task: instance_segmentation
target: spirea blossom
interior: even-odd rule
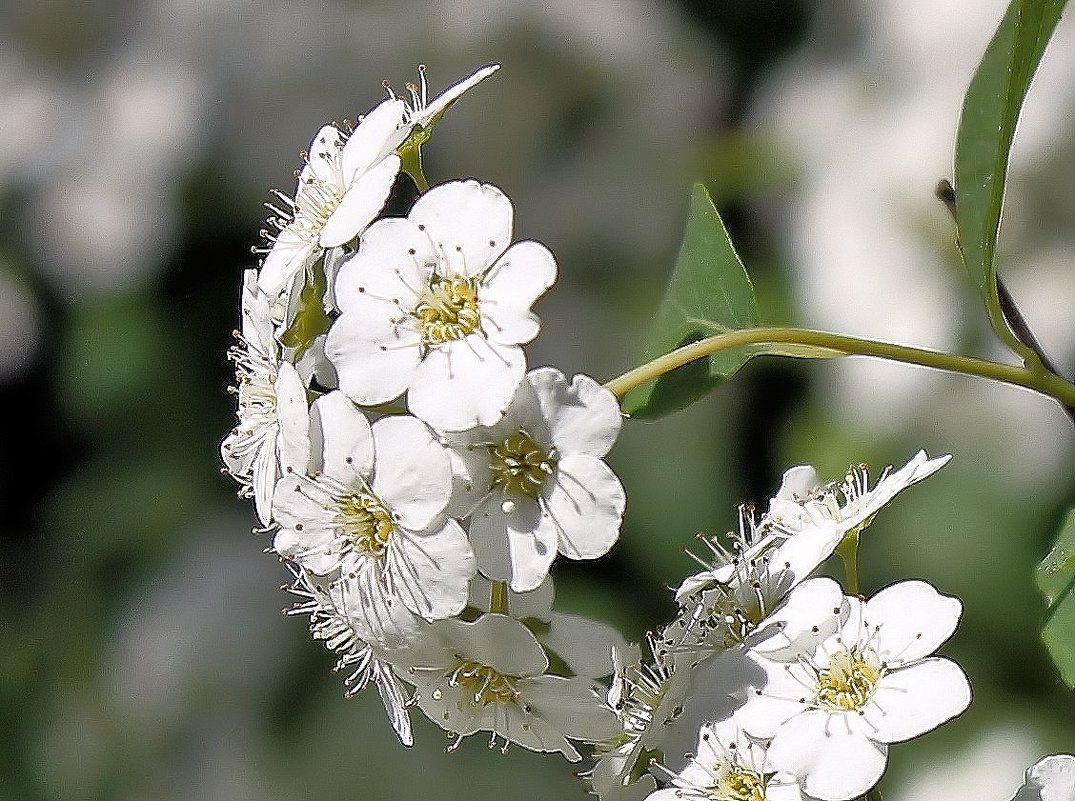
[[[932,475],[950,460],[950,455],[929,458],[925,451],[920,450],[902,467],[894,471],[891,466],[885,468],[871,490],[869,483],[869,468],[865,465],[851,466],[842,481],[825,484],[819,480],[813,467],[799,466],[786,472],[780,492],[771,504],[768,517],[781,520],[789,528],[811,524],[819,517],[834,521],[846,535],[856,534],[868,526],[878,511],[906,488]]]
[[[535,338],[540,324],[529,308],[556,279],[556,265],[551,253],[537,242],[525,241],[511,245],[513,210],[510,200],[496,187],[474,181],[453,181],[433,188],[418,198],[407,218],[385,218],[372,225],[363,235],[357,252],[341,266],[335,282],[335,299],[341,313],[329,332],[325,352],[336,368],[340,389],[360,405],[387,403],[406,392],[409,411],[440,431],[454,431],[495,423],[503,414],[525,372],[525,359],[520,345]]]
[[[942,595],[923,581],[905,581],[890,586],[866,602],[852,596],[844,599],[846,619],[836,633],[793,661],[775,661],[755,655],[767,678],[736,716],[749,734],[772,741],[767,754],[771,768],[796,775],[809,795],[827,801],[844,801],[863,795],[879,781],[887,763],[888,744],[917,737],[961,713],[972,699],[968,680],[956,662],[930,655],[953,633],[962,610],[959,600]]]
[[[433,126],[452,102],[499,67],[488,64],[427,103],[424,65],[420,68],[421,90],[409,87],[410,103],[396,96],[386,84],[389,96],[351,126],[325,125],[315,134],[307,152],[303,153],[304,165],[298,173],[294,197],[273,189],[274,202],[266,205],[270,212],[265,235],[269,241],[258,280],[259,287],[269,298],[276,298],[326,250],[352,241],[381,212],[403,164],[398,151],[406,144],[415,149],[428,139]]]
[[[240,484],[240,494],[254,497],[256,511],[262,524],[267,526],[272,522],[271,505],[276,483],[284,471],[304,471],[309,458],[308,411],[304,386],[294,366],[280,358],[280,348],[274,338],[268,300],[256,287],[257,272],[246,270],[241,298],[241,331],[236,333],[239,343],[227,353],[236,368],[237,425],[221,444],[221,455],[226,469]]]
[[[589,679],[548,674],[549,660],[533,634],[521,623],[503,614],[484,614],[472,623],[452,618],[435,624],[451,656],[441,662],[411,665],[404,677],[418,687],[417,704],[433,722],[457,736],[455,746],[465,737],[479,731],[491,732],[491,745],[498,736],[504,740],[504,750],[511,741],[533,751],[562,753],[569,761],[582,759],[568,738],[593,743],[610,737],[617,727],[615,715],[600,699],[595,684]]]
[[[403,127],[405,106],[401,100],[386,99],[361,119],[350,135],[333,125],[325,125],[315,134],[298,177],[294,198],[276,190],[272,191],[279,205],[267,204],[271,214],[266,223],[276,232],[267,232],[271,244],[265,256],[258,281],[259,287],[270,297],[276,297],[327,248],[339,246],[352,240],[383,208],[400,169],[401,161],[394,149],[405,139],[407,132]]]
[[[659,790],[647,796],[646,801],[803,801],[807,798],[801,793],[798,780],[792,774],[775,772],[767,758],[767,749],[764,742],[750,737],[732,720],[707,724],[700,728],[697,749],[684,768],[677,773],[665,770],[670,787]]]
[[[341,393],[333,391],[314,401],[315,435],[322,447],[314,475],[289,474],[280,479],[274,499],[274,513],[280,527],[273,542],[275,551],[313,573],[323,575],[337,571],[355,578],[358,593],[373,596],[388,593],[416,614],[433,620],[457,614],[466,606],[468,582],[476,570],[472,551],[462,527],[444,514],[451,493],[451,469],[448,454],[421,422],[409,416],[383,418],[371,426],[363,414]]]
[[[340,585],[324,585],[299,568],[294,568],[295,581],[287,589],[301,600],[285,611],[286,615],[308,615],[310,632],[315,640],[320,640],[338,657],[335,670],[343,673],[347,698],[357,694],[372,682],[377,686],[389,720],[401,742],[407,746],[413,745],[413,735],[404,690],[388,662],[378,656],[374,647],[363,639],[354,619],[341,601]]]
[[[557,552],[571,559],[593,559],[604,555],[617,540],[626,501],[622,485],[603,459],[616,439],[622,420],[614,395],[588,376],[576,375],[570,382],[560,371],[548,367],[531,370],[518,386],[500,421],[491,427],[477,427],[447,438],[457,457],[457,469],[463,469],[475,505],[470,514],[469,534],[484,576],[509,582],[512,590],[525,591],[541,585]]]

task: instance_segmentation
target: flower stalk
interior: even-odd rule
[[[818,348],[820,357],[868,356],[978,377],[1025,388],[1054,399],[1066,407],[1075,405],[1075,385],[1056,374],[1032,367],[1012,365],[958,354],[952,354],[851,336],[799,328],[759,327],[738,330],[716,335],[682,347],[629,371],[605,384],[608,389],[621,398],[630,390],[692,361],[723,351],[757,345],[786,344]]]

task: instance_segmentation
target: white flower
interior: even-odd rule
[[[592,679],[607,677],[614,672],[613,653],[628,648],[620,632],[607,623],[580,615],[553,610],[554,589],[551,577],[546,577],[545,581],[535,590],[519,593],[506,589],[506,613],[529,627],[548,654],[562,662],[572,675]],[[492,582],[477,574],[471,581],[469,607],[484,612],[491,612]]]
[[[411,137],[402,147],[423,143],[428,139],[430,131],[443,115],[444,111],[464,93],[500,68],[498,64],[489,64],[479,68],[475,72],[444,90],[431,101],[427,100],[428,94],[425,65],[418,65],[420,85],[407,84],[408,103],[406,103],[405,118],[406,124],[412,128]],[[386,86],[390,98],[396,98],[391,88]],[[415,137],[421,140],[416,142]]]
[[[689,669],[684,661],[661,660],[657,642],[651,636],[648,640],[650,661],[642,661],[640,654],[620,648],[612,653],[616,669],[607,697],[608,704],[615,710],[620,723],[620,729],[613,738],[598,744],[595,749],[596,766],[583,776],[602,801],[608,801],[640,793],[646,784],[638,786],[640,773],[648,767],[645,761],[650,754],[661,747],[667,727],[679,714],[687,695]]]
[[[362,236],[357,253],[341,266],[335,282],[335,300],[342,313],[330,329],[325,352],[336,367],[340,388],[360,405],[379,404],[393,400],[406,391],[409,411],[440,431],[455,431],[496,422],[508,405],[526,369],[521,345],[535,338],[540,323],[529,307],[556,279],[556,264],[550,252],[537,242],[525,241],[509,246],[512,230],[513,205],[498,188],[473,181],[454,181],[436,187],[419,197],[407,218],[385,218],[374,223]]]
[[[433,722],[458,736],[450,749],[454,750],[463,738],[478,731],[492,732],[491,746],[498,735],[503,738],[505,751],[511,741],[537,752],[559,752],[573,762],[582,758],[566,737],[591,743],[610,737],[617,727],[615,714],[599,700],[594,683],[581,677],[568,678],[546,674],[550,662],[533,634],[517,621],[502,614],[485,614],[472,623],[450,618],[434,624],[454,657],[443,662],[413,665],[404,677],[418,687],[417,704]]]
[[[308,411],[304,386],[295,368],[289,363],[280,361],[279,347],[273,336],[267,298],[256,288],[257,274],[255,270],[246,270],[241,299],[242,330],[236,334],[240,344],[229,349],[228,356],[236,365],[237,425],[221,444],[221,455],[227,470],[241,485],[240,495],[253,496],[258,517],[263,525],[270,525],[274,489],[282,471],[304,471],[309,460]]]
[[[266,204],[272,214],[266,223],[277,232],[265,233],[271,242],[263,262],[257,284],[267,296],[275,297],[318,258],[325,248],[336,247],[352,240],[379,214],[386,201],[400,169],[401,161],[395,151],[410,130],[403,125],[407,107],[401,100],[386,99],[363,117],[349,136],[332,125],[323,126],[314,137],[299,176],[294,198],[272,190],[282,207]]]
[[[961,713],[971,701],[970,686],[961,668],[950,660],[929,655],[953,634],[962,608],[957,599],[941,595],[925,581],[906,581],[892,585],[865,602],[848,596],[844,601],[848,614],[840,631],[794,661],[776,662],[754,655],[768,679],[736,714],[746,731],[759,738],[773,738],[767,755],[772,768],[796,774],[808,794],[826,801],[842,801],[863,795],[879,781],[887,763],[888,744],[917,737]]]
[[[465,472],[474,505],[468,529],[482,573],[491,578],[510,582],[511,589],[522,592],[541,585],[557,552],[571,559],[592,559],[604,555],[617,540],[626,501],[623,487],[603,459],[614,442],[622,422],[615,396],[588,376],[577,375],[569,382],[560,371],[548,367],[531,370],[519,385],[503,417],[495,426],[475,428],[447,438]]]
[[[285,611],[287,615],[308,615],[312,637],[325,642],[326,647],[339,657],[334,670],[345,672],[346,697],[351,697],[361,691],[372,681],[377,686],[388,717],[401,742],[407,746],[414,745],[407,702],[403,689],[388,662],[378,658],[373,647],[362,639],[352,620],[335,602],[333,590],[315,582],[302,568],[292,567],[296,578],[287,591],[303,599]]]
[[[796,777],[786,773],[777,773],[768,762],[765,744],[746,735],[733,720],[704,725],[699,729],[696,753],[678,774],[667,771],[672,787],[656,791],[647,797],[646,801],[802,801],[805,797],[801,792]]]
[[[409,416],[382,418],[371,427],[363,414],[340,392],[331,392],[313,403],[314,439],[320,443],[320,464],[315,463],[316,476],[285,475],[277,486],[273,509],[281,528],[274,539],[274,550],[314,573],[325,576],[336,570],[355,579],[356,593],[372,596],[388,593],[416,614],[432,620],[460,613],[467,603],[467,584],[476,569],[472,550],[459,524],[443,514],[451,491],[451,469],[448,454],[421,422]]]
[[[818,520],[815,524],[792,530],[767,519],[756,525],[749,507],[739,507],[739,529],[730,552],[713,539],[700,538],[713,552],[713,563],[701,572],[685,580],[676,592],[681,611],[664,632],[665,647],[678,652],[694,652],[699,660],[708,653],[741,645],[767,650],[771,657],[776,651],[796,648],[801,637],[812,635],[817,611],[840,605],[843,593],[832,579],[810,580],[811,590],[798,592],[799,604],[789,606],[785,601],[833,551],[844,532],[831,520]],[[776,640],[771,636],[774,627],[780,631]],[[813,599],[808,606],[801,606],[806,597]]]
[[[1075,801],[1075,756],[1064,754],[1045,757],[1027,770],[1024,784],[1011,801]]]
[[[891,466],[885,468],[873,489],[869,489],[869,472],[865,465],[851,467],[842,482],[817,487],[803,494],[798,502],[810,521],[812,515],[820,515],[837,523],[847,535],[855,534],[868,526],[878,511],[906,488],[932,475],[950,460],[950,454],[931,458],[921,449],[901,468],[893,473]],[[812,468],[792,468],[803,472],[790,477],[785,473],[785,482],[801,490]],[[779,513],[791,518],[787,505],[780,507]]]

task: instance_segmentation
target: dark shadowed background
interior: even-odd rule
[[[383,78],[401,88],[424,62],[434,91],[491,60],[503,68],[449,111],[425,152],[430,181],[472,176],[500,185],[516,203],[516,235],[547,242],[559,260],[561,281],[538,306],[545,326],[528,359],[606,380],[632,366],[677,250],[692,180],[706,181],[753,276],[765,319],[999,356],[959,264],[945,210],[931,197],[937,178],[948,174],[961,94],[1005,4],[999,0],[862,0],[849,4],[779,0],[392,2],[289,0],[44,0],[0,5],[0,632],[0,798],[273,801],[284,799],[584,799],[568,763],[514,749],[502,758],[476,736],[450,756],[442,732],[421,720],[412,751],[398,745],[372,692],[346,703],[329,654],[310,641],[301,621],[282,618],[284,571],[250,532],[252,513],[218,472],[218,443],[233,423],[226,349],[234,326],[241,269],[251,264],[269,186],[290,189],[298,154],[321,123],[362,113],[380,98]],[[559,605],[611,621],[633,640],[672,615],[669,591],[693,565],[679,550],[696,532],[728,529],[739,501],[765,502],[787,465],[810,461],[834,479],[851,463],[900,464],[918,447],[955,455],[949,467],[896,501],[863,537],[865,591],[903,577],[926,578],[967,605],[962,627],[946,650],[968,670],[977,699],[964,717],[915,743],[893,748],[886,800],[1007,799],[1039,754],[1075,748],[1075,698],[1061,684],[1036,637],[1042,606],[1030,578],[1075,492],[1073,427],[1052,403],[1013,389],[876,362],[804,363],[758,359],[705,402],[657,424],[629,422],[610,460],[628,488],[628,512],[620,544],[601,563],[557,565]],[[1033,326],[1061,366],[1075,361],[1075,122],[1075,24],[1066,19],[1035,83],[1016,142],[1000,265]]]

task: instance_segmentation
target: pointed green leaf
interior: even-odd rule
[[[704,186],[697,183],[693,188],[684,238],[669,285],[654,318],[643,353],[644,363],[687,344],[727,331],[757,326],[759,317],[752,283]],[[749,352],[739,350],[722,352],[691,362],[629,392],[624,401],[623,410],[636,417],[655,418],[688,406],[738,370],[751,357]]]
[[[995,256],[1009,155],[1018,117],[1030,82],[1067,0],[1012,0],[978,67],[965,96],[957,134],[955,161],[955,188],[959,239],[965,263],[983,298],[994,330],[1009,346],[1026,358],[1033,353],[1014,336],[1005,322],[998,297]]]
[[[1075,509],[1071,509],[1065,520],[1053,548],[1036,570],[1035,582],[1047,601],[1047,611],[1041,634],[1043,640],[1065,683],[1075,689],[1075,584]]]

